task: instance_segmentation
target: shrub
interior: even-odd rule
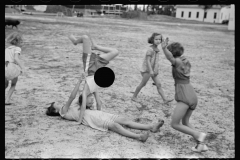
[[[65,7],[60,5],[47,5],[47,9],[46,9],[45,13],[52,13],[63,12],[64,14],[64,15],[68,16],[72,16],[72,12],[71,9]]]
[[[147,19],[147,13],[146,12],[136,11],[130,11],[126,12],[122,12],[124,13],[120,16],[123,18],[132,19]]]

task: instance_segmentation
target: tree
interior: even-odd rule
[[[137,8],[137,5],[134,5],[134,9],[136,12]]]
[[[162,9],[160,14],[172,16],[175,11],[174,5],[164,5],[163,4]]]

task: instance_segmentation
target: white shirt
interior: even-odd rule
[[[21,52],[21,48],[16,46],[9,46],[9,47],[5,49],[5,61],[8,61],[14,63],[15,61],[15,54],[19,54],[20,56]]]
[[[90,76],[86,77],[86,83],[87,83],[89,87],[90,93],[94,93],[98,88],[99,86],[95,83],[94,76],[93,74],[92,76]]]

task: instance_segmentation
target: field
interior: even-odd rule
[[[5,16],[19,19],[23,22],[18,29],[24,35],[24,45],[21,58],[27,68],[26,74],[20,76],[16,89],[12,97],[12,105],[5,105],[5,158],[12,158],[231,158],[235,157],[234,95],[235,89],[234,82],[235,66],[235,48],[234,41],[235,33],[227,30],[227,25],[194,24],[170,21],[152,21],[130,20],[107,18],[74,18],[36,17],[24,15],[6,15]],[[158,118],[164,119],[165,123],[159,133],[151,133],[149,139],[144,143],[125,137],[113,132],[102,132],[83,125],[79,125],[75,122],[64,120],[59,117],[49,117],[45,115],[45,106],[54,101],[61,103],[65,103],[83,70],[83,65],[81,59],[82,45],[75,46],[66,38],[70,34],[79,35],[90,34],[98,44],[119,49],[120,54],[108,66],[115,72],[115,82],[110,88],[100,88],[100,97],[105,105],[103,111],[128,117],[141,123],[151,123],[156,122]],[[182,43],[185,48],[185,55],[192,63],[191,82],[195,89],[199,100],[198,105],[190,120],[197,130],[208,133],[207,142],[210,151],[201,154],[192,152],[191,147],[195,145],[193,138],[170,128],[171,114],[176,104],[174,100],[169,106],[165,106],[151,79],[138,96],[141,101],[139,103],[131,101],[131,97],[135,89],[142,79],[139,70],[148,45],[147,38],[154,32],[160,32],[165,37],[169,37],[170,41],[176,41]],[[170,98],[174,98],[174,82],[172,76],[170,63],[161,52],[159,76],[165,94]],[[17,30],[9,27],[5,28],[6,35]],[[146,131],[129,129],[136,133],[142,133]]]

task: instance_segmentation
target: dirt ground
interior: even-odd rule
[[[97,18],[55,18],[45,18],[20,15],[10,17],[23,19],[18,29],[24,36],[24,46],[22,50],[22,59],[27,69],[26,75],[21,75],[12,98],[12,105],[5,105],[5,158],[11,158],[231,158],[235,157],[234,110],[234,88],[235,57],[234,32],[228,31],[226,26],[196,25],[132,20]],[[115,72],[115,82],[110,88],[100,88],[100,97],[105,104],[103,111],[125,116],[144,124],[156,122],[158,118],[164,119],[165,123],[159,133],[150,133],[149,139],[144,143],[125,137],[113,132],[102,132],[83,125],[79,125],[75,122],[62,119],[58,117],[49,117],[45,115],[46,105],[53,101],[65,103],[84,69],[81,59],[82,45],[73,46],[66,36],[72,34],[77,35],[90,34],[98,44],[119,49],[120,55],[107,65]],[[174,100],[169,106],[165,106],[151,79],[138,95],[141,102],[137,103],[130,100],[135,89],[142,79],[139,70],[145,53],[148,46],[147,39],[153,32],[160,32],[165,37],[169,37],[170,41],[179,41],[185,48],[185,55],[192,62],[191,82],[195,89],[199,100],[198,105],[191,118],[190,122],[200,131],[208,133],[207,142],[210,151],[203,153],[193,153],[190,148],[196,145],[193,138],[175,130],[170,127],[171,115],[176,103]],[[170,98],[174,98],[174,84],[171,72],[171,65],[161,52],[159,76],[165,94]],[[7,26],[5,30],[6,34],[17,30]],[[137,134],[147,132],[129,129]],[[8,87],[4,93],[7,94]]]

